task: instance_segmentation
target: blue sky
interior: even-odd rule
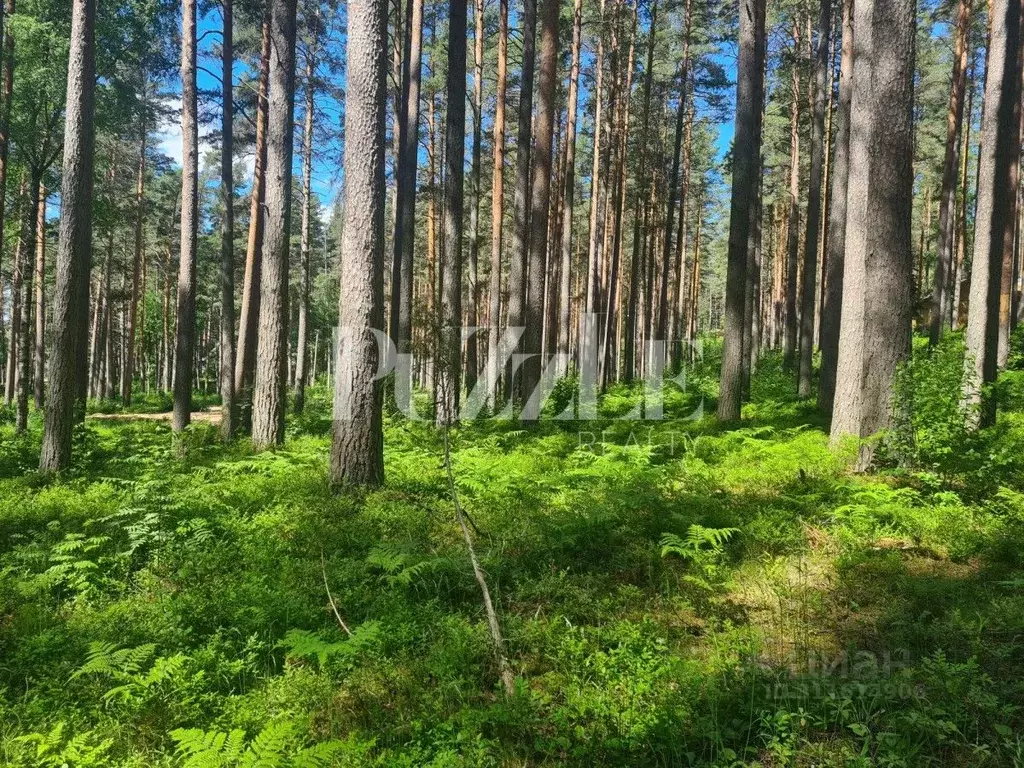
[[[222,22],[219,7],[215,6],[198,20],[198,32],[200,40],[198,83],[200,90],[213,91],[220,89],[220,81],[202,68],[219,73],[219,62],[213,58],[212,51],[218,40]],[[342,174],[338,161],[326,162],[320,160],[314,162],[312,185],[314,190],[327,210],[341,188]],[[160,125],[154,138],[158,149],[180,165],[182,154],[180,121],[175,117]],[[731,119],[717,125],[719,158],[724,156],[731,144],[734,127]],[[327,114],[327,119],[337,124],[341,118],[341,105],[321,98],[316,107]],[[731,80],[735,77],[735,47],[729,47],[717,60]],[[200,125],[200,162],[213,145],[207,136],[216,131],[216,125]],[[250,154],[240,157],[246,170],[246,178],[236,180],[241,185],[246,185],[251,177],[254,157]],[[246,70],[244,62],[236,61],[234,75],[236,85]],[[302,107],[301,96],[297,96],[296,119],[301,120]],[[295,173],[299,172],[299,147],[296,143],[295,160]],[[586,86],[581,84],[581,105],[587,99]],[[514,10],[509,21],[513,28],[518,23]],[[170,102],[171,107],[180,108],[180,98]],[[180,94],[180,84],[171,83],[172,90]],[[727,96],[730,101],[734,98],[734,91],[730,90]],[[485,131],[489,121],[485,114]],[[588,63],[585,54],[584,67]],[[428,73],[425,64],[424,77]]]

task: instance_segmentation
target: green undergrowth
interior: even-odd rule
[[[321,386],[311,389],[306,414],[290,420],[284,449],[256,454],[245,441],[225,448],[210,424],[195,424],[176,446],[165,422],[90,419],[76,436],[76,469],[56,482],[32,472],[41,436],[37,418],[24,438],[0,426],[0,766],[633,765],[706,766],[1024,766],[1024,473],[1024,380],[1013,370],[1000,381],[1005,413],[994,428],[968,437],[951,428],[948,360],[921,351],[900,395],[914,404],[901,438],[869,476],[847,471],[852,447],[830,450],[824,419],[796,396],[777,359],[762,360],[741,429],[725,430],[711,418],[717,384],[698,372],[687,392],[668,395],[663,421],[615,420],[638,403],[638,389],[612,389],[596,422],[543,421],[534,429],[485,419],[452,431],[452,468],[459,497],[475,527],[476,547],[496,602],[517,682],[515,695],[503,696],[479,593],[452,506],[439,435],[430,425],[389,418],[386,425],[387,486],[373,493],[332,495],[328,489],[329,395]]]

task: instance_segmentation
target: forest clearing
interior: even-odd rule
[[[303,417],[290,420],[286,447],[271,453],[223,444],[210,423],[189,428],[185,459],[172,447],[167,422],[86,420],[74,475],[60,484],[41,484],[31,470],[38,447],[38,429],[16,440],[5,426],[0,518],[4,663],[0,755],[4,765],[250,765],[259,754],[271,765],[1019,765],[1022,646],[1024,381],[1017,370],[1003,375],[1006,411],[995,428],[950,446],[950,403],[934,402],[916,430],[921,469],[882,468],[870,476],[849,474],[849,456],[832,451],[813,408],[799,401],[778,360],[767,360],[754,384],[742,430],[682,418],[697,397],[714,395],[714,376],[696,376],[688,396],[669,397],[663,422],[617,421],[634,397],[621,386],[607,394],[599,423],[544,422],[536,431],[489,419],[452,430],[452,467],[461,503],[476,525],[476,545],[499,612],[515,684],[506,696],[445,476],[442,439],[431,424],[388,419],[385,430],[388,485],[365,495],[331,495],[328,482],[329,392],[314,385]]]

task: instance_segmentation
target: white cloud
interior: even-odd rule
[[[175,165],[181,166],[183,157],[182,131],[179,117],[182,103],[180,99],[171,99],[167,105],[175,114],[162,119],[155,134],[156,146],[159,151],[171,158]],[[208,134],[204,134],[201,127],[200,132],[198,153],[200,158],[213,147],[212,143],[205,139]]]

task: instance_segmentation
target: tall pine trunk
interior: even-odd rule
[[[529,220],[528,271],[528,293],[525,318],[525,352],[534,356],[525,361],[523,368],[523,398],[532,397],[540,382],[542,353],[543,310],[548,227],[550,201],[555,111],[555,93],[557,82],[559,0],[543,0],[540,29],[540,55],[538,85],[538,106],[535,118],[531,215]]]
[[[223,26],[222,52],[221,61],[222,95],[221,129],[222,133],[220,186],[222,204],[220,281],[221,287],[220,356],[219,385],[222,402],[221,435],[225,441],[232,441],[237,427],[237,408],[234,375],[234,362],[236,357],[235,336],[234,265],[234,187],[233,162],[233,0],[222,0]]]
[[[437,421],[439,427],[457,422],[460,398],[461,348],[461,329],[462,249],[464,202],[463,190],[465,149],[465,111],[467,56],[466,45],[468,0],[451,0],[449,4],[448,57],[446,92],[447,109],[445,138],[444,221],[445,236],[441,274],[441,333],[438,352]]]
[[[266,129],[268,105],[270,54],[270,15],[265,12],[261,27],[261,47],[259,76],[257,88],[257,108],[255,132],[255,159],[251,193],[249,222],[234,376],[235,392],[240,411],[240,427],[246,431],[252,430],[252,390],[254,380],[260,310],[265,191],[266,187],[267,133]]]
[[[796,61],[799,57],[800,39],[799,25],[794,24],[794,40],[793,44],[794,60],[792,68],[792,93],[790,111],[790,146],[788,234],[786,252],[785,287],[784,363],[790,368],[796,360],[798,341],[798,316],[799,299],[798,273],[800,209],[799,204],[800,154],[799,112],[800,98],[800,77]]]
[[[836,116],[836,132],[831,170],[831,200],[828,212],[828,253],[825,263],[821,325],[821,366],[817,406],[826,413],[831,413],[835,394],[839,336],[843,298],[845,242],[849,161],[851,103],[853,87],[853,50],[854,38],[853,15],[853,0],[845,0],[843,4],[842,38],[838,110]]]
[[[972,424],[985,426],[994,422],[996,405],[993,397],[983,397],[982,387],[996,379],[999,333],[999,312],[1003,259],[1007,240],[1013,237],[1012,201],[1015,191],[1011,186],[1013,149],[1018,139],[1019,127],[1014,121],[1020,91],[1016,65],[1020,40],[1020,3],[1015,0],[993,0],[990,8],[991,22],[978,176],[977,206],[966,340],[966,365],[965,401],[979,410],[971,416]]]
[[[143,231],[145,203],[144,194],[144,185],[146,150],[146,124],[144,118],[140,123],[140,146],[136,185],[136,200],[134,242],[131,291],[129,298],[127,324],[127,339],[125,343],[125,366],[122,374],[121,389],[122,402],[126,407],[131,404],[135,367],[136,332],[138,306],[141,295],[141,275],[144,245],[144,235]],[[143,80],[143,101],[145,101],[145,74]]]
[[[302,153],[302,205],[300,231],[300,277],[295,379],[294,412],[299,415],[304,411],[306,386],[308,378],[308,349],[310,286],[311,280],[310,233],[312,210],[312,196],[311,183],[312,179],[315,75],[319,28],[319,7],[312,21],[311,37],[305,56],[305,94]]]
[[[296,0],[271,0],[271,31],[270,88],[267,117],[267,158],[265,190],[265,218],[261,272],[260,312],[252,411],[252,436],[255,447],[267,447],[283,443],[288,354],[288,305],[294,105]]]
[[[893,381],[898,365],[910,356],[913,283],[911,233],[913,124],[912,119],[914,59],[915,3],[911,0],[882,3],[877,0],[857,0],[854,10],[854,79],[851,110],[845,263],[836,393],[831,431],[833,442],[850,435],[863,439],[887,429],[893,423]],[[857,463],[859,469],[867,469],[873,454],[873,444],[862,444]]]
[[[10,117],[14,77],[14,36],[5,20],[15,13],[15,0],[7,0],[0,16],[0,33],[3,37],[3,94],[0,100],[0,252],[4,241],[4,225],[6,217],[6,189],[9,166],[10,134]],[[0,320],[3,315],[3,300],[4,292],[2,280],[2,270],[0,270]],[[12,316],[12,323],[8,340],[13,340],[15,333]]]
[[[413,300],[413,269],[415,230],[415,213],[419,134],[420,97],[422,62],[423,0],[407,0],[404,30],[404,54],[402,58],[402,93],[401,102],[402,118],[399,124],[399,145],[396,197],[396,226],[394,232],[391,295],[390,333],[399,353],[408,354],[411,348]]]
[[[739,56],[737,78],[737,99],[726,283],[725,320],[718,417],[725,422],[739,420],[742,389],[744,307],[746,294],[748,242],[752,208],[756,203],[757,176],[759,171],[761,135],[758,129],[760,106],[756,95],[761,91],[764,69],[761,54],[765,32],[765,0],[740,0]],[[695,254],[694,281],[698,280]]]
[[[175,432],[182,432],[190,423],[196,324],[196,264],[198,239],[198,136],[196,30],[196,0],[184,0],[181,59],[182,99],[182,147],[181,240],[177,299],[173,409],[172,426]]]
[[[956,196],[958,139],[962,123],[967,76],[968,39],[971,13],[971,0],[958,0],[956,32],[953,54],[953,66],[946,126],[946,140],[942,172],[939,208],[939,224],[936,257],[936,269],[932,300],[930,324],[930,344],[935,345],[948,327],[952,292],[951,282],[954,233],[954,211]]]
[[[819,235],[820,231],[823,188],[825,111],[829,61],[829,39],[831,28],[830,10],[831,0],[820,0],[817,39],[814,51],[813,108],[811,137],[811,163],[805,236],[798,383],[798,396],[803,398],[810,397],[812,388],[812,368],[815,333],[816,294]]]
[[[382,390],[374,378],[379,358],[372,332],[383,325],[383,281],[385,188],[384,184],[386,29],[387,10],[385,0],[351,0],[348,9],[347,63],[348,67],[345,119],[345,221],[342,244],[339,307],[339,324],[342,330],[335,377],[334,417],[335,421],[330,461],[330,478],[334,485],[380,485],[384,480],[382,417]]]
[[[646,149],[640,152],[639,163],[635,190],[632,255],[630,265],[630,278],[625,341],[625,382],[631,383],[637,371],[636,349],[637,337],[645,335],[638,332],[638,302],[641,279],[641,252],[646,214],[642,214],[650,184],[647,175],[646,161],[647,155],[649,120],[657,19],[657,0],[654,0],[651,11],[647,56],[643,89],[640,134],[640,146]],[[646,313],[652,313],[653,309],[648,300],[645,305]]]
[[[39,194],[39,202],[37,206],[35,280],[35,338],[34,361],[34,404],[37,409],[42,409],[44,401],[45,371],[46,296],[45,287],[46,241],[45,225],[47,192],[45,186],[41,184]]]
[[[564,356],[558,370],[559,376],[564,377],[569,373],[571,292],[571,275],[576,142],[582,27],[582,0],[575,0],[573,14],[573,29],[570,73],[567,104],[567,114],[562,196],[561,201],[561,224],[557,340],[556,352]]]
[[[73,0],[65,120],[60,224],[52,320],[54,329],[40,466],[41,472],[56,472],[70,467],[75,407],[85,376],[90,264],[91,260],[94,121],[93,117],[95,77],[94,35],[96,10],[95,0]]]
[[[496,102],[492,141],[494,158],[492,181],[492,233],[489,284],[488,288],[489,298],[488,372],[488,393],[496,406],[499,376],[498,349],[500,334],[502,241],[503,237],[503,218],[505,131],[508,43],[508,0],[499,0],[499,32],[498,36]]]
[[[29,198],[26,202],[19,247],[23,252],[23,310],[21,321],[18,368],[18,387],[15,432],[22,435],[28,426],[29,393],[32,386],[32,352],[31,335],[33,330],[34,318],[30,308],[33,304],[35,266],[33,257],[37,248],[36,239],[38,235],[38,212],[40,203],[41,171],[33,167],[28,190]]]
[[[517,139],[514,214],[512,237],[512,253],[508,285],[508,326],[521,327],[528,323],[526,310],[528,269],[530,254],[530,161],[533,121],[533,87],[535,63],[536,0],[524,0],[522,21],[523,27],[523,60],[520,81],[520,95]],[[517,386],[510,375],[506,385],[514,396],[528,396],[529,390],[525,387],[525,365]],[[520,343],[520,352],[531,351],[532,330],[528,326]]]
[[[468,295],[470,305],[468,309],[468,325],[475,329],[479,323],[479,307],[481,296],[481,289],[479,269],[480,237],[481,160],[482,144],[483,76],[484,0],[474,0],[474,73],[472,103],[473,114],[472,119],[473,132],[471,162],[469,232]],[[467,341],[466,367],[466,390],[471,391],[475,388],[479,371],[479,349],[478,334],[474,331]]]

